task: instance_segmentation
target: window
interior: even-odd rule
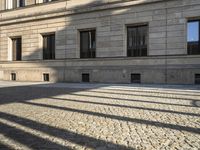
[[[6,0],[5,5],[6,3],[6,9],[12,9],[20,7],[24,7],[25,5],[25,0]]]
[[[19,0],[19,7],[24,7],[25,5],[25,0]]]
[[[43,58],[44,60],[49,59],[55,59],[55,34],[49,34],[47,35],[43,35]]]
[[[141,75],[139,74],[131,74],[131,83],[141,83]]]
[[[11,79],[12,81],[16,81],[16,73],[11,73]]]
[[[50,0],[43,0],[44,3],[52,1]]]
[[[45,3],[53,1],[59,1],[57,0],[35,0],[35,4],[41,3]]]
[[[12,9],[13,8],[12,4],[13,6],[13,0],[5,0],[6,9]]]
[[[94,30],[90,30],[88,31],[81,31],[80,34],[80,57],[83,58],[95,58],[96,56],[95,57],[96,53],[95,55],[96,47],[96,31]]]
[[[88,73],[83,73],[82,76],[82,82],[90,82],[90,77]]]
[[[5,2],[5,6],[6,10],[9,9],[14,9],[20,7],[25,7],[26,5],[25,1],[26,2],[27,1],[31,1],[31,4],[28,5],[33,5],[41,3],[45,3],[50,2],[57,1],[59,0],[4,0]],[[2,0],[0,0],[0,1],[4,1]]]
[[[43,0],[44,3],[54,1],[58,1],[56,0]]]
[[[43,81],[44,81],[48,82],[49,80],[49,74],[48,73],[44,73],[43,76]]]
[[[191,55],[195,55],[200,54],[200,20],[196,20],[198,21],[189,21],[187,27],[187,42],[188,54]]]
[[[200,84],[200,74],[195,74],[195,84]]]
[[[147,29],[148,31],[147,25],[141,25],[139,26],[133,26],[127,27],[127,56],[130,57],[147,56]]]
[[[20,61],[21,59],[22,48],[21,37],[17,38],[13,38],[12,41],[12,60],[15,61]]]

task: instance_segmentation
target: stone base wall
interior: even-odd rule
[[[78,59],[66,60],[48,61],[42,62],[38,61],[28,62],[16,62],[4,63],[0,69],[0,79],[9,81],[11,78],[11,73],[16,73],[16,81],[44,81],[43,76],[44,73],[48,73],[50,78],[50,82],[82,82],[82,74],[87,72],[90,76],[90,82],[97,83],[131,83],[131,73],[137,73],[141,74],[141,83],[148,84],[195,84],[195,74],[200,74],[200,65],[196,62],[200,61],[200,58],[197,57],[181,56],[178,58],[172,57],[167,59],[163,59],[162,57],[156,58],[158,57],[137,58],[139,59],[131,58],[111,58],[87,60],[81,59],[83,60]],[[185,64],[180,62],[184,62],[185,60]]]

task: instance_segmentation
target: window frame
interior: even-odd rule
[[[83,59],[89,59],[96,58],[96,54],[97,44],[97,32],[96,28],[88,28],[90,29],[85,29],[79,30],[79,50],[80,58]],[[95,37],[94,35],[95,39],[95,48],[88,49],[88,56],[83,56],[82,47],[82,36],[81,38],[82,34],[82,33],[86,32],[90,33],[88,32],[92,32],[93,30],[95,33]]]
[[[24,0],[5,0],[5,10],[10,10],[24,7],[26,6],[26,1]]]
[[[16,36],[18,37],[13,37],[9,38],[11,39],[11,60],[14,61],[22,61],[22,37],[20,36]],[[18,48],[19,44],[18,46],[17,43],[20,38],[20,52],[18,52]],[[16,47],[14,51],[14,48],[14,41],[16,41],[16,46],[15,44]]]
[[[56,33],[54,32],[50,32],[52,33],[46,33],[41,35],[42,37],[42,59],[45,60],[55,60],[56,58]],[[44,41],[46,36],[48,39],[48,36],[54,36],[54,48],[52,52],[50,52],[51,54],[52,55],[48,57],[48,55],[44,55],[48,53],[45,53],[45,42]],[[48,44],[47,45],[46,49],[47,47],[48,49]],[[48,40],[46,41],[48,42]]]
[[[125,43],[126,47],[125,46],[126,50],[126,57],[148,57],[149,55],[149,27],[148,23],[135,23],[137,24],[132,24],[126,25],[126,39]],[[129,44],[129,36],[128,29],[131,28],[136,28],[138,29],[140,27],[146,27],[146,51],[145,53],[147,54],[143,55],[139,55],[133,56],[135,55],[129,55],[129,46],[128,48]]]
[[[200,55],[200,19],[191,19],[187,21],[187,26],[186,30],[187,34],[186,33],[187,37],[186,36],[187,41],[186,39],[187,45],[186,43],[187,47],[187,55],[194,55]],[[196,53],[196,54],[194,53],[196,52],[193,52],[197,50],[190,50],[189,49],[188,45],[189,47],[188,37],[188,23],[192,23],[190,22],[198,22],[199,24],[198,28],[199,32],[198,35],[199,33],[198,37],[199,35],[198,47],[198,51]]]
[[[13,4],[13,0],[4,0],[5,4],[4,7],[5,5],[3,12],[5,9],[5,11],[18,9],[21,8],[25,7],[38,5],[50,3],[62,1],[65,1],[63,0],[51,0],[47,2],[44,2],[44,0],[35,0],[33,4],[27,5],[26,4],[26,0],[24,0],[24,4],[25,5],[21,6],[20,5],[20,0],[18,0],[17,4],[18,2],[19,6],[14,7]]]

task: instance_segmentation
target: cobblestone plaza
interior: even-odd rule
[[[0,149],[20,149],[24,150],[33,149],[77,149],[79,150],[84,149],[109,150],[144,149],[150,150],[154,149],[169,150],[177,149],[184,150],[200,150],[200,87],[196,86],[189,86],[133,85],[87,84],[69,84],[55,83],[57,84],[7,82],[1,81],[0,84]]]

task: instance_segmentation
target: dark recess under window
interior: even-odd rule
[[[187,28],[187,45],[188,55],[199,55],[200,53],[200,20],[195,20],[191,21],[188,21]]]
[[[88,31],[80,31],[80,57],[83,58],[95,58],[96,56],[96,52],[95,54],[96,48],[96,31],[94,30],[90,30]]]
[[[131,74],[131,83],[141,83],[141,74]]]
[[[82,82],[90,82],[90,77],[88,73],[83,73],[82,76]]]
[[[20,61],[21,59],[22,48],[21,37],[19,38],[13,38],[12,41],[12,55],[13,61]]]
[[[200,74],[195,74],[195,84],[200,84]]]
[[[43,59],[46,60],[51,59],[55,59],[55,34],[49,34],[47,35],[43,35]]]
[[[147,34],[148,26],[146,25],[142,25],[138,26],[131,26],[127,27],[127,55],[128,57],[132,57],[147,56]]]
[[[43,76],[43,80],[47,82],[49,81],[49,74],[48,73],[44,73]]]

